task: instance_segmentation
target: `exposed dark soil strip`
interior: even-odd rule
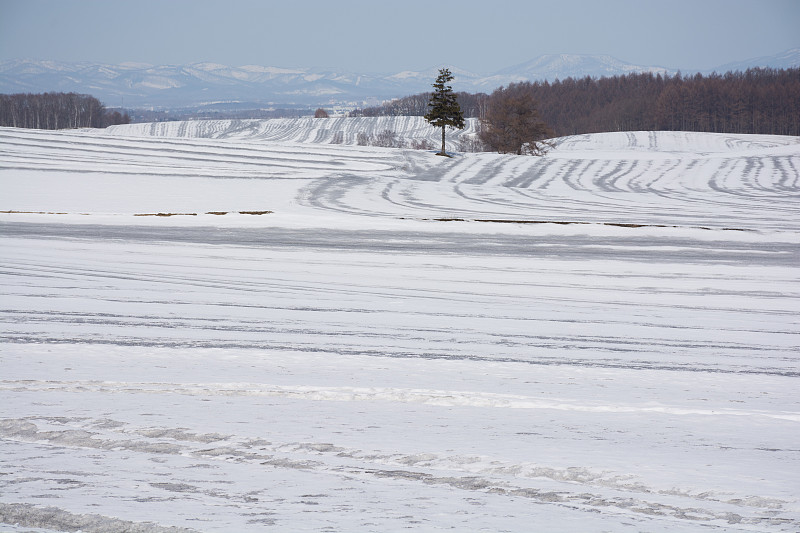
[[[197,216],[197,213],[166,213],[161,212],[157,213],[147,213],[135,214],[132,216],[154,216],[160,217],[183,216]]]
[[[7,210],[3,210],[5,211],[0,211],[0,213],[5,214],[48,214],[65,215],[69,213],[63,212],[54,212],[32,211],[25,211]]]
[[[675,228],[688,227],[694,229],[751,232],[756,230],[740,228],[717,228],[697,226],[686,226],[655,224],[622,223],[608,222],[589,222],[567,221],[543,220],[525,220],[503,219],[475,219],[453,218],[436,218],[430,219],[426,218],[421,220],[427,221],[450,222],[474,222],[493,223],[516,224],[547,224],[570,225],[589,225],[593,224],[620,227],[633,228]]]
[[[199,213],[176,213],[159,212],[155,213],[136,213],[132,216],[142,217],[147,216],[163,217],[180,216],[197,216]],[[56,212],[34,211],[1,210],[0,214],[30,214],[53,215],[68,215],[68,212]],[[272,214],[274,211],[264,210],[262,211],[239,211],[238,214],[255,215],[259,215]],[[227,211],[212,211],[204,213],[210,215],[226,215],[230,213]],[[86,213],[80,213],[85,215]]]

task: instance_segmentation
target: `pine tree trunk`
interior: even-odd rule
[[[438,155],[446,156],[445,137],[445,126],[442,126],[442,144],[441,151]]]

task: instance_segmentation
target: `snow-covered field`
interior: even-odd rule
[[[358,145],[359,134],[374,137],[388,130],[393,132],[408,144],[414,141],[427,141],[437,147],[441,147],[441,131],[431,127],[422,117],[370,117],[346,118],[338,117],[323,119],[305,118],[260,120],[256,119],[230,120],[204,120],[133,124],[113,126],[106,130],[111,135],[158,137],[200,138],[257,141],[267,141]],[[466,127],[462,130],[451,130],[447,132],[447,150],[455,150],[459,139],[463,136],[474,136],[477,131],[477,119],[466,119]]]
[[[315,531],[577,531],[582,532],[799,531],[800,522],[800,138],[639,131],[568,137],[544,158],[462,153],[448,160],[423,151],[355,146],[357,131],[394,129],[407,138],[427,135],[412,118],[338,124],[349,136],[321,133],[319,122],[223,121],[120,126],[106,131],[49,132],[0,128],[0,531],[195,531],[210,532]]]

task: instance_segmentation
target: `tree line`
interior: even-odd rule
[[[0,94],[0,126],[42,129],[103,128],[110,125],[131,123],[129,114],[109,110],[96,98],[85,94],[67,93],[44,93],[42,94],[14,94],[8,95]]]
[[[782,69],[757,68],[722,74],[684,76],[680,74],[669,76],[647,73],[598,78],[573,78],[552,82],[522,82],[499,88],[490,95],[482,94],[456,93],[465,117],[485,119],[493,102],[512,98],[530,101],[549,128],[548,136],[556,136],[613,131],[662,130],[793,135],[800,135],[800,68]],[[353,114],[362,116],[413,115],[424,116],[431,93],[422,93],[391,101],[381,106],[358,110]]]
[[[651,74],[635,74],[596,79],[568,79],[561,82],[530,84],[529,89],[538,103],[542,117],[558,135],[612,131],[654,130],[762,134],[800,135],[800,68],[780,70],[758,68],[740,72],[684,77],[679,74],[665,77]]]
[[[349,113],[349,116],[373,117],[378,116],[423,116],[429,112],[428,104],[433,94],[429,91],[392,100],[381,105],[362,109],[357,109]],[[482,93],[453,92],[456,98],[465,118],[478,118],[485,115],[489,95]]]

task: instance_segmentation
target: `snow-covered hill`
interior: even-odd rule
[[[328,144],[358,145],[360,135],[373,139],[385,131],[393,131],[399,143],[409,144],[426,141],[435,147],[441,146],[441,130],[434,128],[422,117],[340,117],[324,119],[306,118],[257,120],[203,120],[132,124],[113,126],[105,130],[108,134],[116,136],[130,136],[219,139],[236,140],[296,142]],[[448,150],[457,150],[462,136],[474,137],[477,132],[477,119],[466,119],[466,128],[459,130],[447,129],[446,136]]]
[[[587,531],[696,533],[795,532],[800,529],[800,325],[800,138],[668,132],[626,132],[566,137],[542,159],[485,153],[438,157],[429,151],[332,144],[317,122],[277,123],[221,121],[78,131],[0,130],[0,528],[4,531],[202,532],[323,531]],[[415,132],[414,120],[373,121],[373,128]],[[362,119],[337,126],[345,131],[371,127]]]
[[[608,77],[633,73],[674,74],[674,71],[661,67],[635,65],[621,61],[608,55],[593,55],[553,54],[544,55],[527,62],[503,69],[479,82],[490,91],[499,86],[514,82],[522,81],[563,80],[569,77],[575,78],[592,77]]]
[[[761,68],[766,67],[779,69],[794,68],[800,67],[800,48],[793,48],[778,54],[768,56],[753,58],[741,61],[729,63],[717,67],[713,70],[720,73],[731,71],[744,71],[750,68]]]
[[[750,212],[758,208],[758,224],[776,223],[776,228],[794,224],[794,197],[783,190],[799,185],[795,163],[800,144],[796,137],[720,134],[685,132],[624,132],[573,136],[555,140],[557,148],[544,158],[522,158],[492,154],[475,154],[459,158],[452,178],[446,179],[429,168],[426,152],[402,151],[392,158],[404,161],[390,164],[412,169],[414,180],[393,180],[380,198],[357,197],[381,204],[373,206],[376,212],[393,212],[400,216],[412,216],[417,209],[427,217],[535,219],[637,223],[753,228]],[[356,145],[358,133],[374,134],[386,130],[395,131],[400,141],[429,140],[435,147],[440,134],[421,117],[365,117],[361,118],[188,121],[114,126],[99,134],[115,137],[190,138],[263,143],[262,150],[272,150],[272,143],[299,143],[330,147],[335,143]],[[461,135],[474,134],[474,119],[465,130],[449,132],[448,149],[457,151]],[[716,209],[708,209],[719,201],[721,192],[728,207],[723,218]],[[374,183],[354,181],[351,187],[374,187]],[[454,182],[453,190],[444,192],[442,182]],[[341,183],[336,186],[339,193],[350,185]],[[411,198],[420,198],[420,205],[414,208]],[[352,206],[354,212],[362,211],[365,205]],[[743,220],[738,213],[749,213]],[[383,153],[375,160],[384,160]]]

